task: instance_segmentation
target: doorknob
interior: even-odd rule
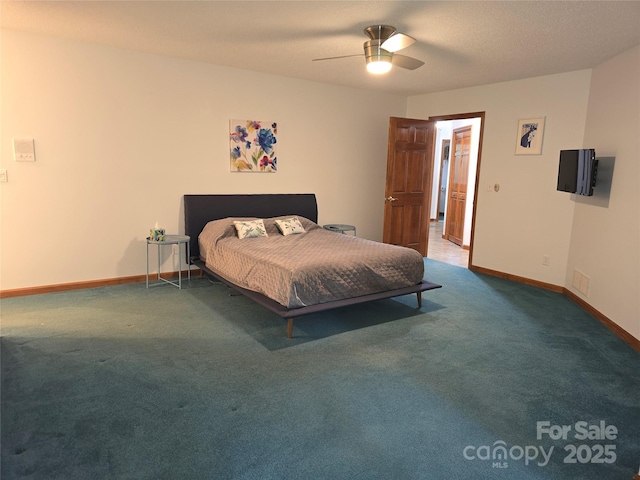
[[[385,200],[389,202],[393,202],[398,200],[397,198],[390,196],[385,199]]]

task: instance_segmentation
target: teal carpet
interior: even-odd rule
[[[426,278],[444,287],[423,294],[423,307],[417,311],[415,294],[298,318],[292,340],[285,339],[286,322],[241,296],[233,296],[225,286],[195,277],[183,291],[163,284],[146,290],[144,283],[1,300],[2,418],[2,479],[521,479],[631,479],[640,465],[640,354],[562,295],[426,259]],[[538,424],[547,426],[538,439]]]

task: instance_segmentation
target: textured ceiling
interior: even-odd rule
[[[181,1],[23,1],[1,0],[0,23],[3,28],[19,30],[301,79],[405,95],[419,94],[590,68],[640,43],[640,1],[444,1]],[[383,77],[366,73],[364,56],[312,63],[314,58],[362,53],[363,29],[371,24],[388,24],[418,39],[417,43],[400,52],[424,61],[426,65],[412,72],[397,67]]]

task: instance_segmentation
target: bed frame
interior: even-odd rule
[[[287,194],[219,195],[211,194],[209,195],[184,195],[185,235],[190,235],[190,247],[191,257],[187,259],[187,264],[196,266],[204,272],[287,320],[287,338],[292,338],[294,318],[305,315],[351,305],[415,293],[417,295],[418,309],[422,306],[421,292],[442,287],[441,286],[424,280],[416,285],[357,297],[297,308],[288,308],[259,293],[242,288],[208,269],[199,256],[198,236],[209,221],[230,217],[248,217],[267,218],[288,215],[299,215],[317,223],[318,212],[315,194]]]

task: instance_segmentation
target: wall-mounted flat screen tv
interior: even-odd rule
[[[595,159],[595,149],[576,149],[574,150],[562,150],[560,154],[558,174],[557,189],[559,191],[574,193],[579,195],[592,196],[594,187],[596,183],[597,169],[598,160]]]

